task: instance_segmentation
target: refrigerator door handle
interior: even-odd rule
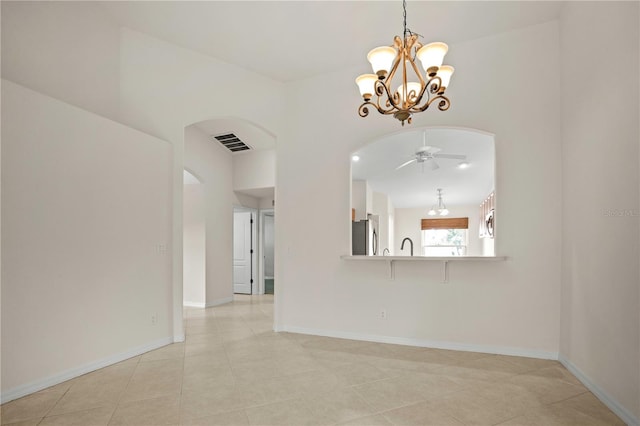
[[[377,255],[378,243],[377,233],[376,229],[373,229],[373,239],[372,243],[373,249],[373,255]]]

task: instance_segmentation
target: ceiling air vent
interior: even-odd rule
[[[252,148],[246,144],[241,140],[233,133],[224,134],[211,137],[218,141],[232,152],[238,152],[248,150]]]

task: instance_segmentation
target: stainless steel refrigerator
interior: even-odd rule
[[[368,220],[352,221],[352,255],[379,255],[379,216],[375,215],[368,215]]]

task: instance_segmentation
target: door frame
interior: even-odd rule
[[[275,208],[270,208],[268,209],[261,209],[259,212],[259,240],[258,244],[260,253],[259,260],[258,272],[259,278],[259,293],[256,293],[261,295],[265,294],[265,283],[264,285],[265,276],[264,272],[265,266],[264,256],[265,250],[264,246],[265,242],[264,234],[265,228],[265,217],[269,212],[274,218],[274,227],[275,225]],[[273,274],[275,275],[275,269]],[[274,292],[275,294],[275,287]]]
[[[251,285],[251,295],[259,294],[256,283],[258,281],[258,259],[261,255],[261,251],[257,244],[258,228],[258,209],[241,206],[233,206],[233,219],[235,222],[235,212],[248,212],[252,213],[251,236],[251,246],[253,249],[253,253],[251,256],[251,267],[253,283]],[[231,287],[232,293],[235,297],[234,289],[234,281],[232,278]],[[235,236],[232,234],[232,241],[235,241]],[[233,255],[232,257],[232,263],[233,261]]]

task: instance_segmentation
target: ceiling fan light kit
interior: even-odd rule
[[[373,74],[363,74],[355,79],[364,101],[359,108],[359,116],[367,117],[370,105],[383,115],[392,115],[404,125],[405,121],[411,123],[412,114],[426,110],[435,101],[439,110],[446,111],[450,106],[450,100],[444,95],[455,69],[448,65],[442,65],[444,57],[448,50],[448,46],[440,41],[422,45],[418,40],[418,36],[406,28],[406,0],[403,0],[403,39],[395,35],[393,46],[383,46],[372,49],[367,56],[373,70]],[[392,82],[398,73],[400,84],[397,90],[393,91]],[[416,57],[420,61],[425,74],[424,78],[415,61]],[[408,74],[413,74],[418,81],[408,81]],[[375,102],[371,101],[375,95]]]

